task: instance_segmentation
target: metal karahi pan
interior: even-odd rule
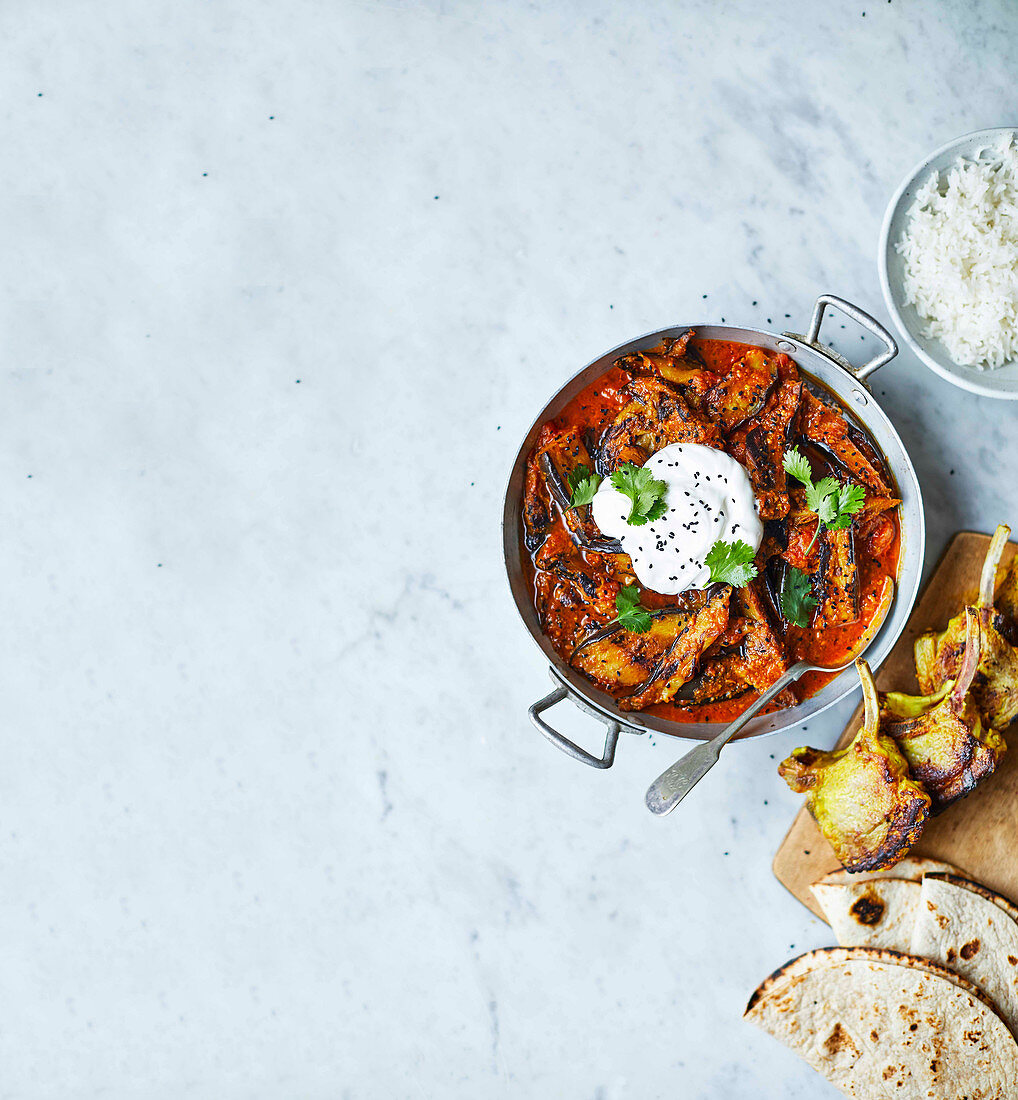
[[[529,708],[530,719],[546,738],[573,758],[599,769],[612,766],[620,731],[639,733],[650,731],[704,741],[719,731],[718,723],[686,723],[619,709],[613,698],[566,664],[541,631],[524,567],[521,514],[526,462],[543,423],[556,415],[578,392],[607,371],[621,355],[654,347],[666,338],[676,338],[693,327],[698,337],[745,343],[788,354],[796,363],[806,384],[831,392],[858,423],[885,459],[901,498],[901,554],[894,603],[881,629],[865,653],[871,667],[878,667],[906,625],[918,590],[924,561],[925,523],[921,492],[915,470],[899,436],[871,392],[865,380],[897,355],[898,347],[890,334],[866,312],[840,298],[825,293],[817,298],[807,332],[801,335],[727,326],[683,324],[648,333],[608,351],[570,378],[542,409],[524,439],[512,467],[505,496],[503,519],[503,551],[510,589],[517,608],[531,636],[548,659],[554,690]],[[777,732],[812,719],[858,687],[858,677],[851,667],[800,706],[756,717],[739,736],[752,737]],[[884,345],[884,350],[858,368],[817,340],[826,307],[837,309],[866,329]],[[606,727],[602,756],[588,753],[550,725],[543,713],[566,699]]]

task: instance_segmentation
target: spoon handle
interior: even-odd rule
[[[660,775],[648,789],[645,799],[647,807],[655,814],[663,815],[672,811],[718,760],[722,747],[742,729],[744,725],[783,689],[812,667],[808,662],[800,661],[792,665],[786,672],[734,721],[711,740],[696,746]]]

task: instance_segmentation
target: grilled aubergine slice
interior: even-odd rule
[[[737,614],[743,619],[742,660],[742,675],[754,689],[761,691],[771,686],[788,668],[788,663],[782,643],[771,622],[762,593],[763,589],[761,580],[753,579],[744,588],[736,589],[733,595],[733,604]],[[794,705],[794,696],[790,696],[792,702],[785,705]]]
[[[816,448],[848,479],[861,482],[877,496],[892,496],[891,489],[885,477],[855,438],[843,411],[830,406],[808,391],[803,391],[798,424],[799,440]]]
[[[540,434],[535,449],[528,462],[524,490],[523,514],[526,545],[532,552],[542,545],[548,534],[558,508],[574,542],[583,549],[604,553],[622,553],[621,542],[604,537],[593,520],[590,507],[570,508],[569,476],[581,466],[592,469],[591,456],[581,436],[572,428],[558,429],[546,426]]]
[[[695,347],[691,342],[695,335],[694,329],[689,329],[681,337],[665,340],[657,347],[643,351],[633,352],[616,360],[615,366],[634,374],[647,374],[656,375],[671,383],[678,385],[685,395],[698,395],[710,387],[715,381],[715,376],[708,371]]]
[[[783,465],[784,452],[790,441],[803,389],[793,363],[784,355],[775,358],[777,379],[770,391],[763,408],[729,435],[729,452],[747,469],[755,492],[759,514],[763,520],[780,519],[788,515],[790,508],[787,477]]]
[[[720,378],[705,396],[704,401],[713,419],[719,420],[726,434],[763,411],[778,379],[778,359],[759,348],[750,348],[742,358],[732,365],[728,372]]]
[[[728,585],[719,585],[709,594],[705,603],[697,609],[686,614],[672,644],[644,683],[633,692],[619,699],[618,706],[623,710],[639,710],[653,704],[669,702],[692,677],[703,654],[720,636],[728,626],[731,589]]]
[[[921,784],[910,777],[907,762],[893,739],[879,732],[879,700],[868,665],[862,660],[855,661],[862,682],[865,705],[864,723],[851,743],[844,750],[827,752],[811,748],[798,748],[779,767],[779,773],[793,790],[806,795],[808,808],[845,868],[853,872],[888,868],[903,858],[918,840],[930,812],[931,800]]]
[[[977,602],[954,617],[942,633],[929,632],[917,638],[913,649],[920,690],[926,695],[936,694],[947,681],[958,677],[966,642],[966,612],[970,611],[977,617],[980,628],[979,661],[971,687],[984,724],[998,730],[1004,730],[1018,714],[1018,648],[1011,644],[1003,634],[1011,625],[993,604],[996,571],[1010,532],[1006,525],[999,525],[993,537],[983,565]]]
[[[971,792],[979,782],[993,772],[1006,750],[1004,738],[998,730],[984,727],[978,707],[970,691],[979,661],[981,626],[972,608],[965,611],[966,643],[956,680],[949,681],[933,696],[915,696],[894,692],[882,696],[881,717],[883,731],[894,739],[908,762],[911,776],[921,782],[931,797],[934,815]]]
[[[641,376],[628,383],[620,393],[628,401],[603,434],[599,445],[598,470],[603,475],[610,474],[627,461],[641,466],[648,457],[670,444],[687,442],[712,446],[720,446],[720,428],[694,407],[678,388],[660,378]]]
[[[759,580],[753,580],[745,587],[732,590],[729,624],[716,643],[703,654],[697,674],[677,692],[675,699],[696,704],[724,702],[742,695],[749,691],[764,691],[789,667],[784,649],[772,625]],[[798,700],[789,688],[774,698],[778,707],[794,706]]]
[[[740,650],[721,652],[715,651],[703,657],[698,673],[678,690],[673,699],[693,705],[718,704],[742,696],[753,687],[745,678],[745,662]]]
[[[854,550],[853,525],[844,528],[824,531],[820,539],[820,571],[822,599],[819,604],[813,629],[842,626],[859,620],[859,598],[858,573]]]
[[[698,609],[668,608],[652,611],[650,629],[642,634],[629,631],[614,622],[591,633],[578,644],[570,657],[570,664],[607,690],[629,689],[629,694],[647,699],[640,706],[674,697],[691,679],[696,663],[703,651],[711,645],[727,626],[729,588],[719,586]],[[622,703],[622,709],[638,709]]]
[[[591,627],[591,623],[602,624],[615,617],[616,599],[620,586],[620,578],[616,569],[607,570],[603,567],[606,555],[587,555],[573,543],[568,532],[557,524],[551,530],[535,557],[535,603],[542,630],[556,645],[570,651]]]
[[[642,634],[630,632],[617,623],[611,623],[586,637],[576,648],[570,658],[570,664],[606,690],[612,691],[621,688],[634,690],[649,681],[674,644],[679,633],[689,618],[689,612],[679,608],[669,608],[651,612],[651,625],[649,630]]]
[[[695,676],[676,693],[674,699],[697,705],[724,702],[740,696],[751,690],[762,690],[770,686],[787,667],[784,651],[772,627],[754,581],[744,588],[734,588],[731,597],[728,625],[713,645],[704,652]],[[778,705],[794,705],[796,699],[789,691],[778,696]]]

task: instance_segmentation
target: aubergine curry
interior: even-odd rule
[[[621,710],[648,712],[674,721],[730,722],[798,658],[833,667],[848,661],[882,619],[893,596],[901,539],[897,492],[884,460],[849,413],[786,355],[740,343],[696,338],[693,330],[649,350],[626,355],[542,427],[527,464],[523,511],[525,550],[530,562],[533,598],[542,631],[561,658],[615,698]],[[703,458],[703,447],[720,450],[740,465],[760,545],[719,544],[724,554],[744,554],[745,568],[691,586],[665,595],[639,579],[621,541],[598,526],[585,484],[619,487],[633,502],[629,521],[679,559],[699,518],[665,531],[669,499],[649,508],[643,488],[664,485],[648,472],[664,448],[678,454],[684,445]],[[776,698],[770,709],[789,707],[817,692],[833,675],[811,672]],[[695,572],[704,563],[689,556],[688,568]],[[638,605],[639,618],[626,612]]]

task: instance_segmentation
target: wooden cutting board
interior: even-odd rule
[[[989,887],[1018,902],[1018,733],[1018,724],[1011,726],[1010,748],[995,773],[966,798],[949,807],[942,815],[930,819],[913,854],[952,862]],[[916,636],[930,629],[941,630],[966,602],[975,602],[981,568],[991,536],[965,530],[954,535],[920,595],[906,628],[875,676],[878,689],[918,693],[913,660],[913,643]],[[840,864],[804,805],[776,854],[772,868],[779,881],[818,916],[824,917],[808,886]],[[838,742],[839,748],[848,743],[861,726],[863,707],[860,703]],[[1009,542],[1001,562],[1006,566],[1018,549]]]

